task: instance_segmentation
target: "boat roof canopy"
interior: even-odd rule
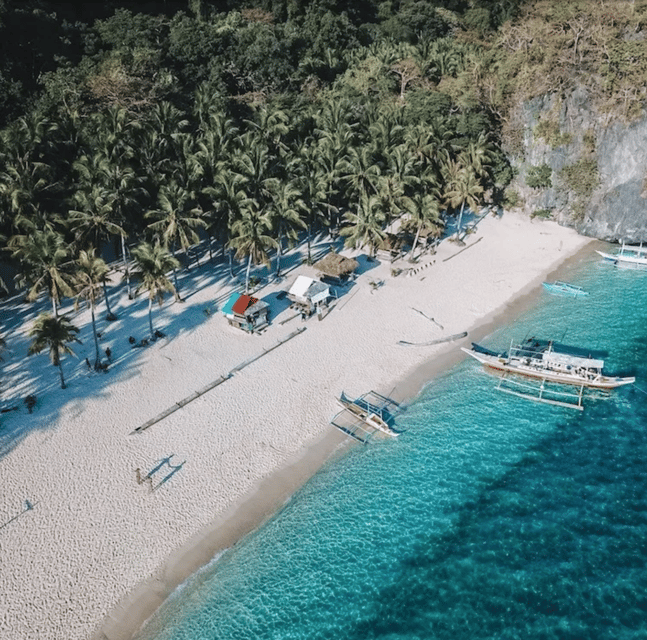
[[[586,357],[582,357],[569,354],[552,351],[543,352],[542,361],[555,365],[568,366],[577,368],[596,369],[601,370],[605,364],[603,360]]]

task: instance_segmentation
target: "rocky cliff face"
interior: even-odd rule
[[[610,241],[647,242],[647,118],[630,124],[614,121],[608,116],[595,112],[585,91],[579,88],[566,97],[547,96],[522,106],[517,114],[519,138],[513,163],[518,173],[512,187],[520,197],[519,204],[529,215],[550,215],[562,224],[574,227],[583,234]]]

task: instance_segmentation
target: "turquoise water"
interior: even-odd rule
[[[397,427],[405,432],[396,440],[355,447],[343,458],[322,469],[271,521],[191,579],[161,610],[143,636],[150,640],[341,639],[411,640],[416,639],[628,639],[647,638],[647,430],[647,272],[622,270],[589,257],[562,276],[591,292],[586,299],[571,299],[542,294],[532,309],[482,342],[490,347],[506,347],[510,340],[532,335],[608,351],[607,370],[637,376],[637,385],[588,399],[584,413],[535,403],[497,392],[494,378],[473,361],[465,361],[434,382],[398,417]]]

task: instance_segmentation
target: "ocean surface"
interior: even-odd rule
[[[400,437],[351,448],[346,456],[327,465],[266,524],[194,576],[173,595],[140,636],[148,640],[274,640],[553,639],[637,640],[647,635],[647,271],[620,269],[590,256],[568,266],[560,277],[589,291],[589,297],[578,299],[539,293],[530,309],[480,342],[492,348],[507,348],[511,340],[534,336],[608,352],[606,371],[637,376],[636,385],[586,397],[584,412],[530,402],[496,390],[497,378],[469,358],[431,383],[396,419]]]

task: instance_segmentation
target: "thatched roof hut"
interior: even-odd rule
[[[313,266],[322,276],[339,280],[345,279],[356,270],[358,266],[358,262],[351,258],[347,258],[334,252],[330,252]]]

